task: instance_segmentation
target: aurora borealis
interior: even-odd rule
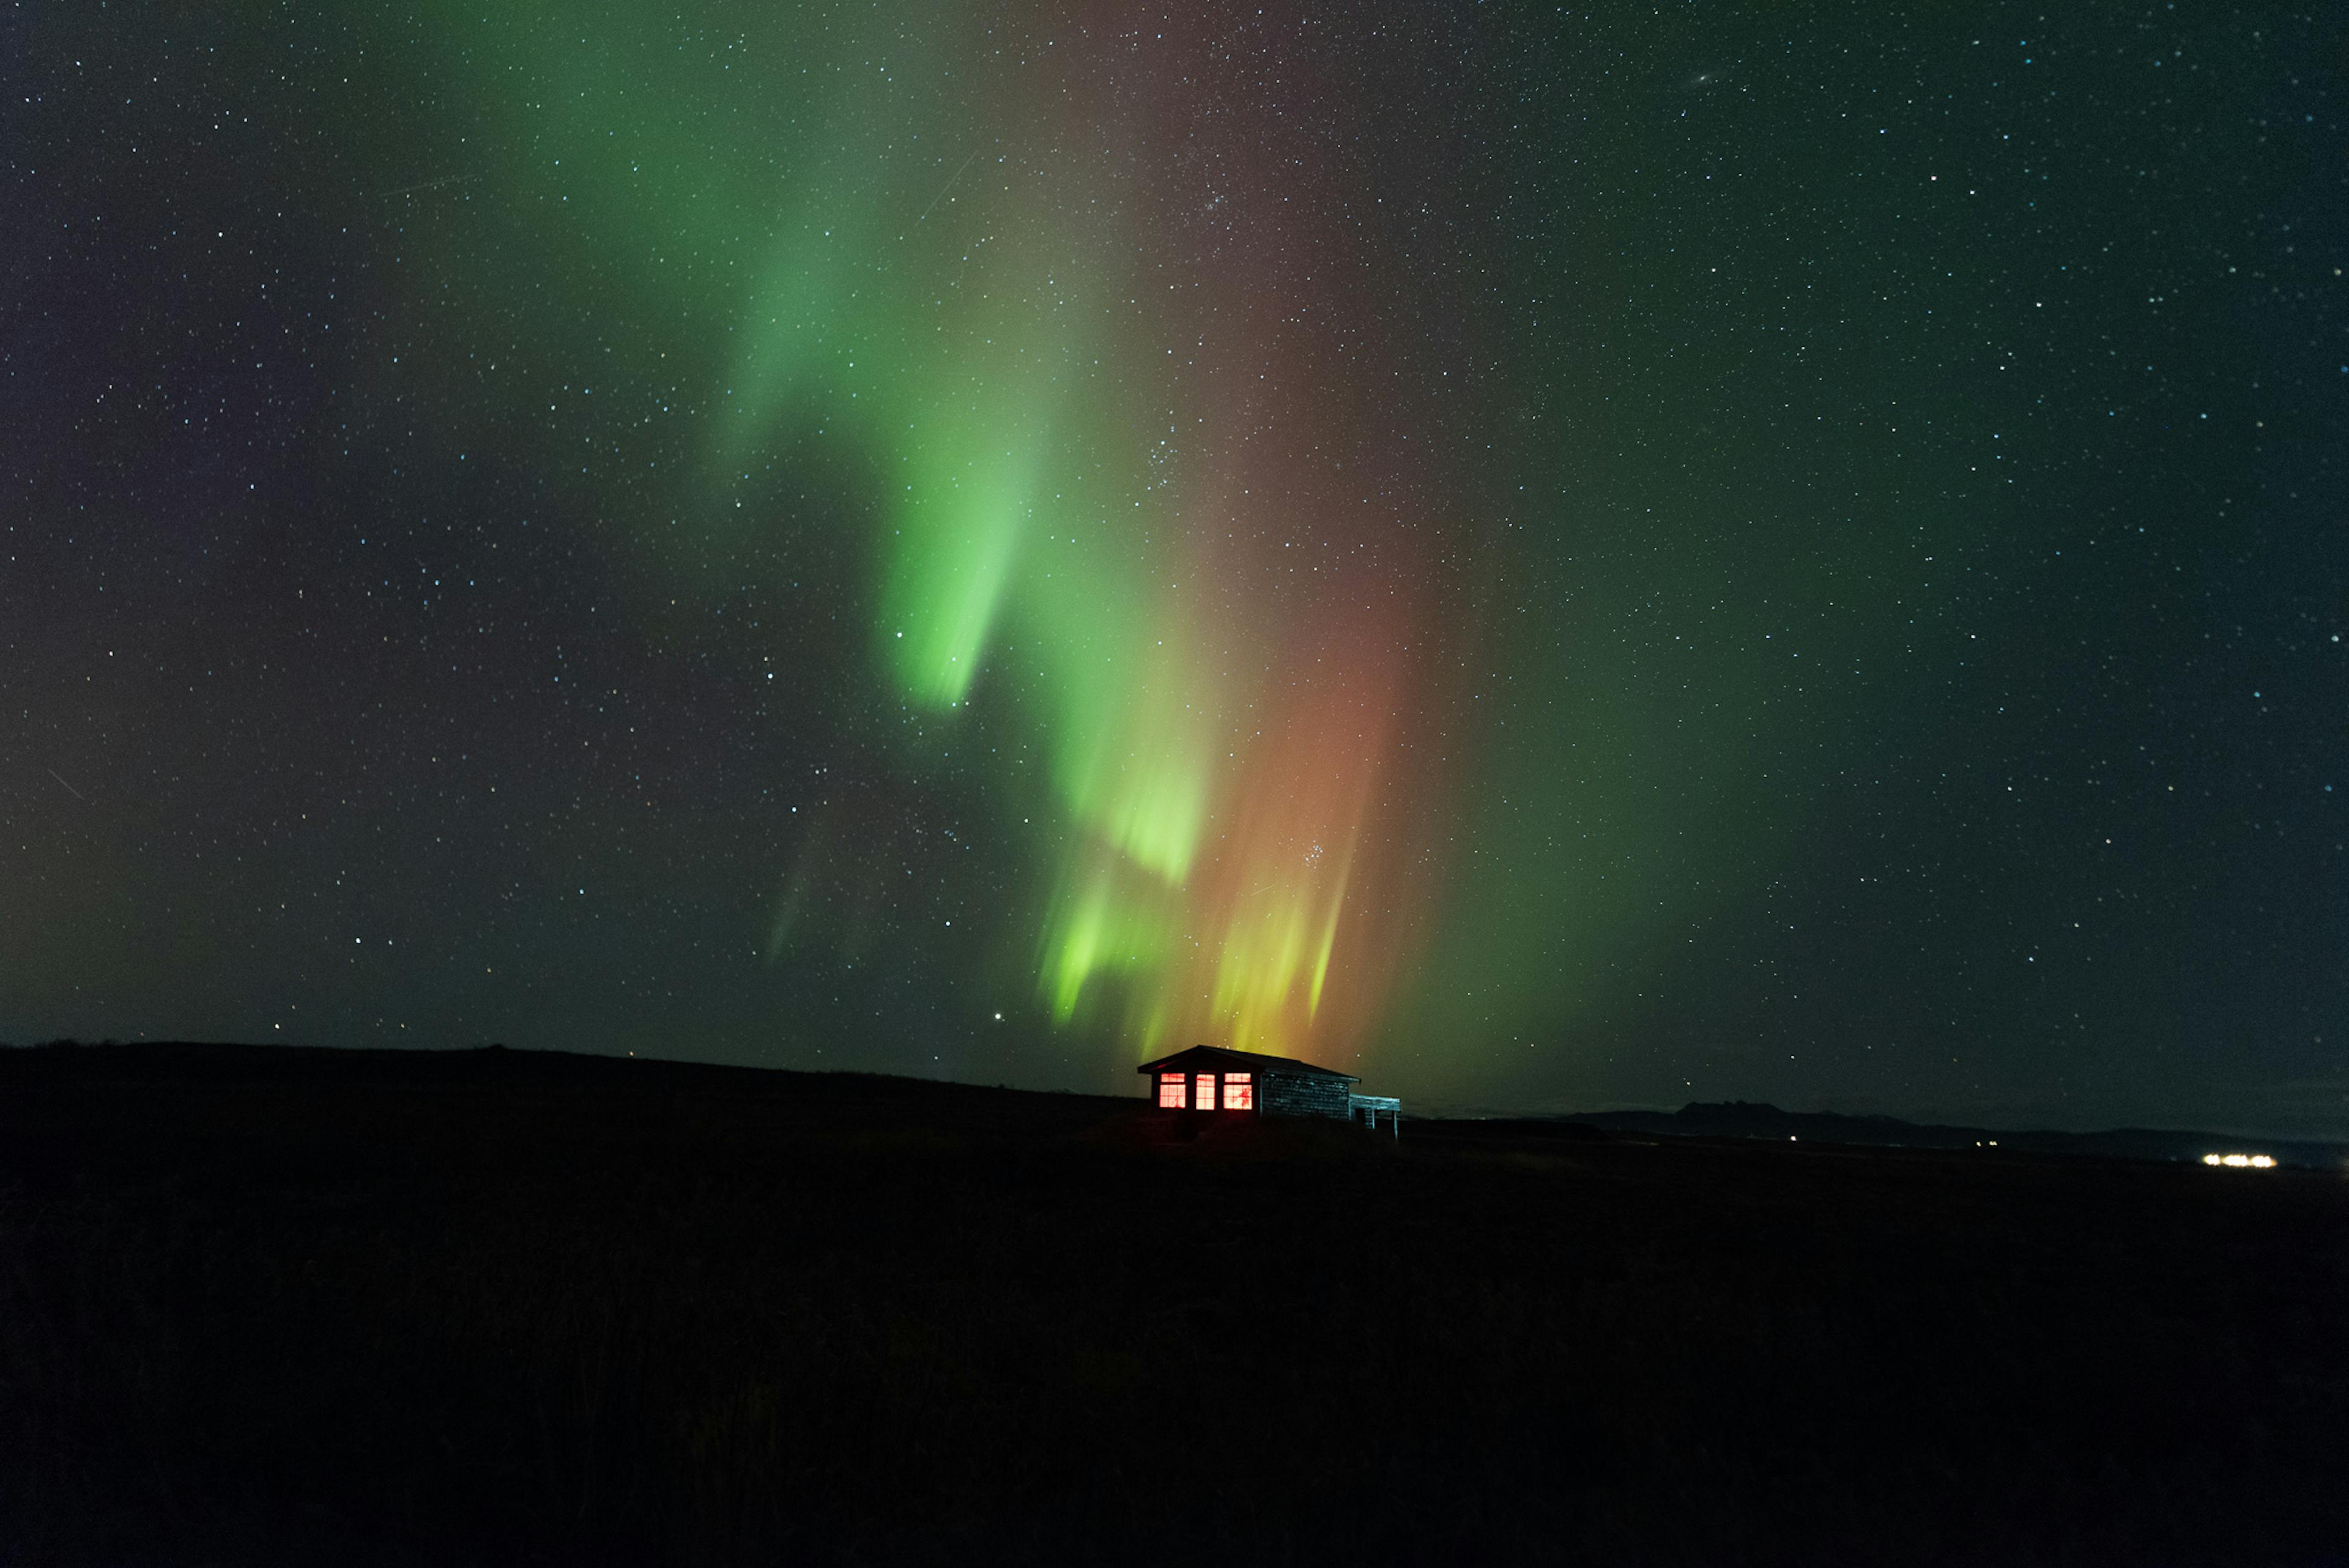
[[[1418,695],[1437,679],[1444,543],[1473,530],[1452,483],[1413,445],[1437,388],[1326,305],[1340,279],[1396,288],[1399,261],[1347,219],[1381,204],[1337,177],[1346,154],[1330,128],[1361,122],[1372,105],[1314,61],[1189,93],[1264,43],[1234,20],[1081,18],[943,12],[735,40],[745,55],[789,57],[819,84],[805,97],[746,102],[748,167],[703,151],[678,212],[655,188],[614,213],[616,245],[688,232],[709,188],[779,189],[773,220],[748,236],[749,286],[719,292],[709,330],[732,337],[707,498],[722,505],[779,441],[812,431],[857,449],[877,475],[873,671],[906,710],[952,732],[982,680],[1000,686],[1000,732],[1032,760],[1051,845],[1032,864],[1041,912],[1026,936],[1036,998],[1060,1027],[1098,1015],[1143,1051],[1199,1036],[1281,1052],[1351,1047],[1371,1026],[1418,911],[1404,867],[1429,846],[1414,801],[1441,784]],[[540,26],[509,25],[502,58],[578,82],[584,124],[561,132],[589,183],[636,182],[652,151],[611,129],[614,106],[648,90],[656,120],[698,100],[639,78],[594,39],[574,67],[548,65]],[[1327,107],[1289,130],[1279,109],[1301,94]]]
[[[2349,1124],[2342,809],[2344,305],[2338,25],[2277,12],[1882,16],[1771,7],[805,5],[696,3],[676,7],[440,5],[330,21],[261,5],[21,15],[13,23],[6,368],[0,1039],[155,1035],[564,1046],[1117,1090],[1143,1054],[1200,1040],[1329,1060],[1433,1106],[1528,1109],[1709,1098],[2080,1124],[2190,1119],[2336,1133]]]

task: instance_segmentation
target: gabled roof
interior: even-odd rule
[[[1251,1053],[1201,1044],[1140,1065],[1136,1072],[1149,1074],[1164,1070],[1278,1072],[1296,1073],[1360,1082],[1359,1075],[1341,1073],[1307,1062],[1266,1054]]]

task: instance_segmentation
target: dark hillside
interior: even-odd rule
[[[28,1563],[457,1563],[1470,1562],[2343,1563],[2349,1536],[2349,1181],[2303,1171],[2243,1173],[2114,1160],[1680,1138],[1554,1124],[1410,1123],[1399,1142],[1339,1127],[1260,1126],[1178,1141],[1136,1103],[883,1079],[496,1052],[424,1054],[182,1046],[0,1052],[0,1558]]]
[[[2349,1168],[2349,1145],[2315,1139],[2260,1137],[2187,1129],[2129,1128],[2095,1132],[1996,1128],[1971,1126],[1914,1123],[1889,1116],[1788,1112],[1768,1104],[1729,1103],[1688,1105],[1674,1112],[1619,1111],[1578,1115],[1567,1119],[1593,1127],[1636,1133],[1824,1142],[1868,1147],[1959,1149],[1999,1147],[2012,1151],[2171,1161],[2199,1161],[2208,1153],[2250,1149],[2269,1154],[2281,1163],[2336,1173]]]

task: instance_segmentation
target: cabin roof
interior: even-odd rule
[[[1142,1075],[1174,1069],[1267,1072],[1289,1072],[1360,1082],[1358,1075],[1342,1073],[1297,1059],[1202,1044],[1142,1064],[1135,1070]]]

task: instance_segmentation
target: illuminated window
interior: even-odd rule
[[[1211,1109],[1216,1108],[1215,1075],[1208,1073],[1197,1074],[1194,1108]]]
[[[1161,1075],[1157,1103],[1159,1108],[1185,1108],[1185,1077],[1180,1074]]]
[[[1249,1110],[1253,1108],[1252,1075],[1247,1073],[1226,1073],[1223,1077],[1222,1106],[1228,1110]]]

